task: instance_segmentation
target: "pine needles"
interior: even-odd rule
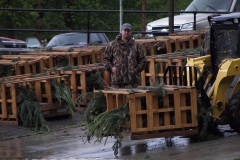
[[[47,132],[49,131],[49,126],[48,128],[47,122],[44,118],[42,114],[40,103],[38,101],[36,94],[31,89],[23,87],[19,87],[18,89],[17,87],[17,102],[19,107],[18,108],[18,114],[23,122],[23,126],[32,128],[33,129],[36,131]]]
[[[82,134],[83,138],[86,137],[85,143],[90,141],[94,138],[92,137],[96,137],[95,144],[96,142],[101,143],[104,137],[106,137],[106,139],[104,145],[106,144],[108,137],[109,136],[113,136],[116,140],[112,148],[114,152],[115,157],[118,153],[118,150],[121,146],[122,137],[120,127],[123,127],[129,119],[129,107],[127,103],[122,105],[117,108],[113,109],[109,111],[106,111],[106,98],[103,93],[100,91],[98,92],[94,92],[92,93],[90,92],[86,94],[81,96],[80,98],[83,98],[87,96],[93,96],[93,98],[88,102],[86,110],[84,113],[84,119],[87,123],[87,130]]]
[[[198,100],[198,112],[197,116],[199,124],[199,131],[200,131],[199,135],[199,139],[203,140],[208,138],[208,134],[207,133],[210,128],[211,128],[211,124],[213,120],[213,118],[211,116],[212,110],[218,106],[207,107],[202,104],[200,98]]]
[[[15,74],[12,70],[12,66],[10,65],[1,65],[0,68],[0,77],[4,77],[11,76]]]
[[[17,89],[17,102],[19,107],[18,108],[18,114],[23,122],[23,126],[29,127],[34,129],[36,131],[40,131],[44,132],[49,130],[47,123],[42,114],[41,106],[36,95],[32,89],[23,87],[22,86],[18,88]],[[59,105],[64,104],[69,111],[72,116],[74,114],[76,102],[72,100],[70,89],[65,84],[59,83],[58,82],[54,80],[52,83],[53,89],[53,93],[57,99],[60,103],[61,104]]]
[[[70,89],[65,84],[57,82],[58,81],[52,81],[53,91],[53,93],[60,103],[61,104],[59,105],[64,104],[69,111],[69,112],[72,116],[74,115],[74,111],[76,111],[75,105],[76,107],[76,102],[72,100],[71,93]]]
[[[106,98],[102,92],[101,91],[99,92],[89,92],[79,97],[77,100],[88,96],[92,96],[95,97],[91,99],[87,104],[86,111],[85,109],[84,116],[84,120],[86,120],[88,124],[89,123],[93,122],[97,115],[98,115],[106,111]]]
[[[99,78],[102,74],[102,72],[98,71],[94,72],[88,72],[87,75],[86,81],[87,83],[88,91],[91,92],[95,89],[101,89],[104,84],[104,82]]]
[[[87,129],[83,134],[84,137],[88,137],[87,138],[86,142],[90,142],[94,136],[98,139],[95,140],[95,144],[96,142],[101,143],[104,137],[106,137],[105,143],[103,144],[106,144],[108,137],[109,136],[114,135],[114,137],[116,140],[112,148],[114,151],[114,153],[115,157],[118,153],[118,150],[121,146],[121,141],[123,137],[121,134],[120,129],[120,127],[125,125],[128,120],[129,122],[129,115],[128,117],[129,108],[128,103],[122,105],[117,108],[113,109],[112,110],[103,112],[96,116],[91,123],[88,124],[88,128]]]
[[[148,90],[152,91],[157,93],[158,97],[164,97],[167,92],[166,89],[163,88],[164,85],[157,84],[153,86],[138,86],[137,89]]]

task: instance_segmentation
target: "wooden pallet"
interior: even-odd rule
[[[173,65],[181,66],[185,65],[187,58],[192,58],[199,57],[199,55],[198,53],[190,52],[188,53],[183,53],[185,54],[179,53],[172,53],[159,55],[151,56],[147,56],[147,67],[141,73],[141,85],[144,86],[151,86],[157,83],[157,81],[161,83],[163,82],[163,78],[164,74],[165,71],[168,66]],[[178,70],[176,74],[178,78],[179,76],[179,72]],[[169,75],[166,75],[168,80]]]
[[[65,109],[65,107],[54,100],[55,98],[52,93],[51,86],[51,82],[52,80],[63,81],[61,80],[67,81],[68,76],[67,75],[59,76],[47,76],[37,77],[31,78],[30,75],[22,75],[14,77],[15,76],[13,76],[6,80],[0,82],[0,108],[1,112],[0,113],[0,124],[3,124],[18,125],[20,121],[17,114],[18,107],[17,104],[17,88],[20,86],[25,86],[25,87],[33,89],[33,90],[37,96],[39,101],[40,102],[42,111],[47,111],[48,113],[43,116],[49,117],[69,114],[69,112],[68,111],[62,112],[58,112],[58,110],[63,109]]]
[[[194,48],[201,47],[202,43],[202,39],[201,35],[184,35],[180,36],[159,36],[154,38],[156,39],[136,39],[136,42],[140,43],[143,47],[145,54],[145,55],[150,56],[158,54],[157,50],[158,51],[162,54],[168,53],[172,53],[178,50],[183,49]]]
[[[21,60],[14,62],[13,61],[8,59],[4,59],[0,60],[0,65],[3,66],[11,66],[12,70],[12,74],[15,75],[27,74],[31,73],[36,74],[44,71],[46,67],[45,66],[44,59],[38,58],[40,59],[25,60]]]
[[[70,87],[72,94],[73,101],[74,100],[76,100],[79,96],[88,92],[92,92],[92,90],[89,90],[88,86],[87,85],[87,74],[89,73],[93,73],[98,71],[102,72],[102,73],[101,77],[105,84],[103,85],[109,85],[110,87],[110,73],[106,70],[102,64],[99,64],[95,63],[97,64],[92,64],[75,66],[75,68],[71,70],[65,71],[64,72],[63,68],[57,68],[56,70],[52,71],[49,69],[47,71],[48,74],[55,75],[69,75],[70,81]],[[88,101],[87,98],[83,98],[82,101],[79,101],[79,104],[83,106],[85,106],[86,105]]]
[[[167,92],[165,96],[160,100],[155,92],[143,90],[133,89],[129,90],[125,89],[107,90],[101,90],[106,97],[107,105],[107,110],[111,110],[117,108],[121,105],[125,103],[129,103],[129,110],[130,120],[129,124],[130,132],[122,134],[130,135],[132,139],[144,139],[166,137],[178,136],[191,135],[198,134],[197,107],[197,102],[196,87],[182,87],[178,88],[173,86],[163,86]]]
[[[68,63],[74,66],[77,65],[81,65],[94,63],[98,63],[100,62],[102,58],[102,54],[101,52],[93,51],[88,51],[74,52],[70,52],[56,51],[54,52],[36,52],[22,53],[19,55],[32,55],[45,56],[49,56],[53,57],[53,65],[50,65],[49,69],[50,68],[55,67],[59,60],[64,59],[64,58],[67,59]]]
[[[11,63],[14,59],[18,59],[22,60],[18,62],[29,62],[28,63],[21,65],[19,65],[15,67],[13,63],[13,68],[15,68],[15,69],[17,73],[17,75],[21,74],[28,74],[28,72],[35,74],[43,72],[45,72],[45,69],[50,67],[50,68],[54,67],[54,63],[53,65],[54,60],[53,57],[44,55],[36,55],[32,54],[34,55],[2,55],[2,60],[6,60],[7,62],[11,61]],[[23,69],[19,68],[18,66],[25,66],[25,68]],[[30,65],[27,64],[30,62],[32,61],[32,64]],[[40,67],[39,68],[37,72],[36,66]],[[36,64],[34,64],[34,61],[36,61]],[[23,71],[20,70],[24,70],[24,72],[25,73],[22,73]],[[7,63],[3,63],[2,65],[6,64]],[[31,72],[31,67],[33,68]],[[19,61],[15,61],[17,62]]]

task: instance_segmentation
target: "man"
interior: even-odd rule
[[[140,44],[139,44],[132,39],[132,28],[131,24],[127,23],[124,23],[121,28],[121,32],[117,35],[115,40],[111,41],[106,48],[104,53],[103,60],[104,65],[107,70],[111,72],[111,86],[115,88],[125,88],[125,87],[130,85],[131,87],[135,88],[141,84],[140,72],[145,69],[146,63],[146,58],[144,54],[144,51]]]

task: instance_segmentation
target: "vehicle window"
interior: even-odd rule
[[[68,43],[69,42],[71,44],[87,44],[87,34],[85,33],[81,33],[77,34],[72,35],[74,36],[69,37]]]
[[[99,41],[101,41],[97,34],[98,33],[91,33],[90,36],[90,41],[91,43]]]
[[[39,41],[36,39],[30,39],[26,42],[30,45],[34,45],[39,44]]]
[[[209,11],[214,12],[212,11],[221,12],[226,12],[230,11],[231,6],[233,2],[233,0],[194,0],[186,9],[185,11]]]
[[[64,43],[63,39],[61,35],[57,35],[59,36],[54,36],[50,41],[48,44],[48,46],[56,46],[64,44]]]
[[[239,12],[240,10],[240,0],[237,0],[234,8],[234,12]]]

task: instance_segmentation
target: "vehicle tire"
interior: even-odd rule
[[[235,94],[228,100],[228,103],[226,107],[228,122],[230,126],[234,131],[239,132],[240,132],[240,92],[239,92]]]

